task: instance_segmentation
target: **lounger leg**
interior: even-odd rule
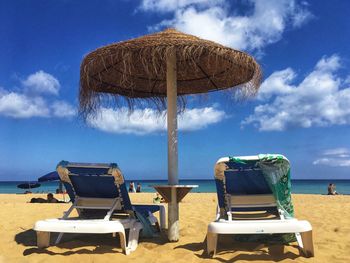
[[[299,247],[302,248],[304,247],[300,233],[295,233],[295,234],[297,241]]]
[[[312,235],[312,229],[311,231],[303,232],[301,233],[301,237],[303,245],[302,251],[306,257],[313,257],[314,255],[314,251]]]
[[[70,214],[74,209],[78,201],[78,198],[77,198],[69,209],[63,213],[63,215],[62,219],[64,219],[68,218]],[[64,233],[59,233],[59,234],[55,242],[55,246],[56,245],[60,242],[62,238]],[[77,211],[80,217],[80,209],[77,209]]]
[[[50,232],[47,232],[37,231],[37,244],[38,248],[42,248],[49,247],[50,243]]]
[[[62,238],[64,233],[59,233],[59,234],[55,242],[55,245],[59,244],[59,242],[60,242]]]
[[[129,249],[126,246],[126,241],[125,232],[119,232],[118,235],[119,233],[119,237],[122,250],[126,255],[129,255],[130,253]]]
[[[209,256],[215,256],[217,247],[218,234],[209,232],[207,234],[207,252]]]
[[[165,211],[165,207],[162,205],[161,204],[159,212],[160,222],[160,227],[161,229],[165,229],[166,225]]]
[[[161,228],[158,220],[150,211],[149,214],[148,219],[152,225],[156,225],[154,226],[156,227],[158,232],[162,231],[161,230]],[[161,213],[160,215],[160,220],[161,218]]]
[[[128,246],[128,250],[130,250],[130,252],[135,251],[138,245],[139,233],[142,228],[142,227],[141,223],[137,222],[136,221],[130,229],[129,234]]]

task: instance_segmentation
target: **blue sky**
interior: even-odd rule
[[[263,67],[264,79],[257,97],[239,104],[224,94],[212,94],[200,103],[190,98],[189,108],[179,120],[179,177],[183,179],[212,178],[214,162],[221,157],[229,155],[254,155],[260,153],[282,153],[291,161],[293,179],[350,179],[350,47],[348,43],[350,35],[348,12],[350,5],[348,1],[289,1],[257,0],[235,1],[213,0],[209,2],[201,0],[85,1],[0,1],[0,180],[31,180],[54,169],[59,160],[94,162],[117,162],[128,179],[167,179],[167,140],[164,122],[152,109],[139,108],[129,118],[123,109],[102,107],[98,118],[84,121],[77,116],[79,76],[79,66],[84,55],[101,46],[151,33],[169,27],[215,41],[251,53]]]

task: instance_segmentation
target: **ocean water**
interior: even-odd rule
[[[327,194],[327,187],[329,183],[335,183],[337,192],[341,194],[350,194],[350,180],[292,180],[292,193],[313,194]],[[179,184],[190,185],[197,185],[200,187],[192,189],[192,192],[201,192],[205,193],[209,192],[216,192],[215,181],[213,180],[180,180]],[[8,181],[4,182],[0,182],[0,193],[23,193],[25,190],[17,188],[17,185],[21,183],[27,183],[24,181],[17,181],[15,182]],[[142,192],[156,192],[152,186],[152,185],[167,184],[167,180],[134,180],[135,184],[141,183],[142,188]],[[40,188],[30,189],[34,193],[46,193],[50,192],[54,193],[58,187],[58,182],[46,182],[41,184]],[[129,181],[126,181],[128,186]]]

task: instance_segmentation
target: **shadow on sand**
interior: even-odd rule
[[[227,263],[230,262],[235,262],[240,260],[253,261],[271,261],[278,262],[287,259],[293,260],[301,256],[298,247],[293,245],[289,246],[297,249],[298,253],[296,254],[290,251],[285,252],[285,245],[272,245],[252,243],[240,242],[236,242],[231,239],[227,238],[219,238],[218,246],[217,252],[214,258],[218,261]],[[195,243],[191,243],[175,247],[176,250],[180,248],[189,250],[194,252],[197,257],[202,259],[206,259],[210,258],[206,251],[206,238],[203,242]],[[228,259],[224,259],[219,256],[235,253],[235,254],[232,258]],[[235,252],[240,253],[237,255]]]
[[[51,247],[55,246],[62,249],[68,250],[70,251],[54,252],[48,248],[38,248],[36,242],[36,232],[31,229],[16,234],[14,239],[17,244],[23,245],[28,248],[23,251],[23,255],[25,256],[33,254],[64,255],[79,254],[95,254],[118,253],[122,253],[121,247],[120,245],[119,236],[113,238],[111,234],[65,234],[61,241],[58,245],[53,245],[59,233],[51,233],[50,241]],[[159,237],[155,238],[140,238],[139,242],[146,242],[151,243],[157,245],[164,245],[167,241],[166,235],[162,232]],[[85,247],[93,247],[93,249],[88,249]]]

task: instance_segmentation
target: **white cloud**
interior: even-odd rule
[[[296,74],[292,69],[288,69],[276,72],[270,75],[262,84],[259,99],[264,100],[265,104],[261,104],[255,107],[254,113],[242,121],[242,126],[252,124],[262,131],[281,131],[291,127],[300,127],[307,128],[315,126],[322,127],[334,125],[343,125],[350,124],[350,88],[346,86],[345,82],[338,76],[337,72],[341,66],[339,56],[335,55],[329,57],[323,57],[316,65],[313,71],[307,75],[297,86],[290,83],[295,79]]]
[[[210,0],[212,1],[204,0],[143,0],[140,6],[140,9],[147,11],[168,12],[172,12],[176,10],[181,8],[185,8],[192,5],[196,5],[203,8],[204,7],[209,7],[215,5],[220,4],[224,2],[224,0]]]
[[[349,76],[347,76],[346,80],[345,78],[345,83],[348,84],[350,84],[350,74]]]
[[[185,112],[178,117],[178,125],[180,130],[186,131],[190,131],[197,130],[205,128],[209,125],[217,123],[221,121],[225,118],[225,114],[226,115],[224,111],[218,110],[213,107],[207,107],[203,108],[196,108],[185,110]]]
[[[273,96],[289,94],[293,91],[294,86],[291,85],[291,82],[295,79],[296,75],[294,71],[290,68],[287,68],[287,69],[279,71],[273,73],[261,84],[257,98],[260,100],[264,100],[269,99]]]
[[[312,163],[315,165],[323,165],[335,167],[350,167],[350,150],[346,148],[335,148],[333,149],[329,149],[324,151],[322,154],[324,157],[317,159]]]
[[[283,32],[289,27],[299,27],[308,21],[313,16],[307,9],[307,4],[298,4],[296,0],[248,0],[244,16],[229,12],[231,2],[220,0],[212,1],[190,0],[181,1],[171,0],[163,0],[159,1],[151,0],[143,0],[140,7],[142,10],[150,12],[163,12],[172,13],[173,17],[172,19],[162,21],[151,29],[157,30],[163,27],[174,27],[181,31],[230,46],[237,49],[252,50],[260,50],[267,45],[276,42],[281,39]]]
[[[130,115],[127,108],[123,108],[116,110],[108,108],[101,108],[95,117],[90,116],[87,121],[90,126],[100,130],[112,133],[137,134],[139,135],[148,134],[156,132],[161,132],[166,130],[166,112],[158,113],[157,111],[148,108],[144,109],[135,109]],[[178,122],[179,130],[187,131],[191,131],[205,128],[209,125],[219,122],[225,118],[225,112],[216,109],[212,107],[188,109],[182,114],[178,116]]]
[[[37,72],[30,75],[24,80],[22,82],[23,86],[26,87],[28,92],[38,94],[49,94],[58,95],[59,90],[60,88],[60,84],[58,80],[53,76],[41,70]]]
[[[22,81],[23,89],[20,91],[11,91],[0,87],[0,115],[15,118],[47,117],[70,117],[76,115],[76,111],[74,107],[65,101],[53,101],[43,95],[50,93],[57,95],[60,86],[58,80],[54,77],[41,70],[28,76],[26,80]]]
[[[6,116],[16,118],[44,117],[49,117],[49,110],[47,106],[45,101],[40,97],[35,97],[31,98],[25,95],[12,92],[7,92],[3,90],[0,94],[0,114]]]
[[[318,159],[313,162],[314,165],[323,165],[335,167],[350,167],[350,159],[344,159],[326,158],[320,158],[322,159]]]
[[[122,108],[119,110],[115,110],[108,108],[101,108],[97,114],[94,118],[90,117],[87,119],[89,125],[100,130],[113,133],[122,133],[145,134],[165,130],[165,120],[162,115],[151,109],[143,109],[145,110],[135,109],[130,115],[127,108]]]
[[[310,5],[305,1],[302,1],[299,6],[296,2],[297,1],[290,1],[290,4],[294,7],[291,7],[295,10],[292,15],[292,22],[294,27],[299,27],[301,26],[312,18],[314,16],[308,11],[307,7]]]
[[[335,156],[342,157],[350,157],[350,150],[346,148],[336,148],[332,149],[324,150],[323,155]]]
[[[76,110],[73,106],[68,103],[64,101],[55,101],[51,106],[53,116],[60,117],[71,117],[75,115],[76,115]]]

